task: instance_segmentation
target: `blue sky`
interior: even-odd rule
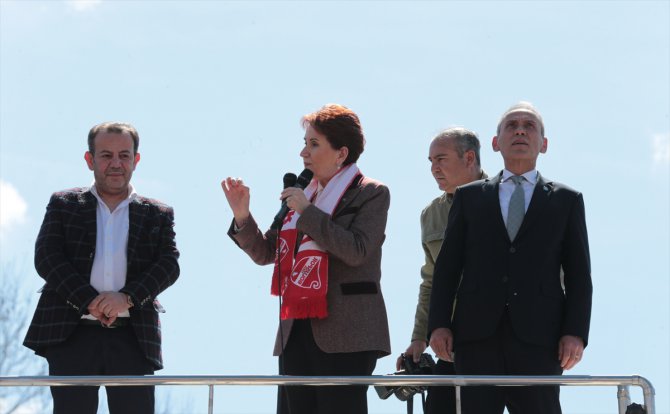
[[[584,192],[592,259],[594,303],[590,343],[583,361],[569,375],[644,375],[657,389],[657,413],[670,413],[670,256],[670,1],[287,2],[161,1],[0,1],[0,6],[0,261],[20,264],[27,289],[35,290],[42,284],[32,267],[32,248],[51,192],[92,183],[92,175],[83,161],[88,128],[107,119],[129,121],[140,131],[142,159],[132,180],[139,192],[174,205],[182,278],[160,297],[167,311],[163,318],[165,374],[276,374],[276,359],[271,356],[277,320],[277,300],[269,295],[271,268],[255,266],[224,234],[232,216],[218,183],[227,176],[240,176],[251,186],[252,211],[263,227],[268,226],[277,208],[283,173],[301,171],[301,116],[331,101],[347,105],[360,114],[368,144],[358,164],[364,173],[388,184],[392,195],[382,269],[394,354],[402,352],[409,343],[422,260],[418,220],[421,209],[439,193],[429,171],[427,156],[429,139],[446,126],[461,125],[479,132],[484,170],[496,174],[503,162],[490,144],[500,113],[519,100],[531,100],[543,114],[550,146],[537,165],[543,175]],[[274,388],[222,387],[216,389],[216,412],[265,413],[274,411]],[[616,412],[615,388],[563,388],[563,407],[568,414]],[[205,411],[207,389],[183,388],[172,392],[178,401],[190,400],[195,413]],[[406,409],[399,401],[379,401],[372,390],[369,396],[370,413],[401,413]],[[393,372],[394,357],[378,360],[376,374]]]

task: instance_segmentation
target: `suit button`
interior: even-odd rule
[[[510,247],[509,252],[511,253],[515,253],[516,251],[515,247],[511,246],[513,247]]]
[[[509,279],[507,276],[504,276],[502,279],[502,281],[503,283],[507,283]]]

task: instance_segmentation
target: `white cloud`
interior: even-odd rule
[[[652,137],[652,155],[654,163],[659,164],[666,164],[670,163],[670,132],[663,134],[654,134]]]
[[[0,179],[0,236],[5,236],[12,226],[24,223],[26,219],[27,204],[13,185]]]
[[[83,11],[92,9],[102,4],[102,0],[69,0],[67,3],[70,7],[77,11]]]

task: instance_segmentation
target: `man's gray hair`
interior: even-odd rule
[[[538,110],[536,109],[532,103],[525,101],[520,101],[509,108],[503,113],[499,120],[497,128],[497,135],[499,135],[504,119],[510,114],[514,112],[525,112],[533,114],[540,122],[541,132],[542,137],[546,136],[545,135],[544,125],[542,117]]]
[[[480,158],[480,149],[481,147],[480,142],[476,133],[463,127],[450,127],[452,128],[445,129],[433,138],[432,142],[439,141],[450,142],[454,142],[454,148],[460,158],[462,158],[467,151],[473,151],[475,154],[477,167],[481,165]]]

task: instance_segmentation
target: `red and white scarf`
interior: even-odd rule
[[[278,295],[280,285],[282,299],[281,320],[287,319],[324,318],[328,316],[326,297],[328,286],[328,253],[315,241],[308,235],[303,235],[296,252],[296,241],[298,234],[296,226],[300,214],[292,210],[287,215],[280,233],[276,253],[271,291],[273,295]],[[314,203],[316,207],[332,216],[343,195],[360,172],[354,163],[339,170],[318,195]],[[319,186],[317,180],[313,179],[304,191],[307,198],[311,200],[316,194]]]

